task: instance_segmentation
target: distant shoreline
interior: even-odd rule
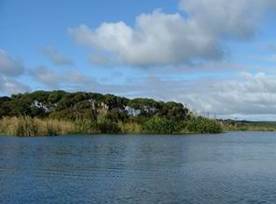
[[[244,121],[226,120],[222,120],[220,121],[223,125],[224,132],[225,131],[253,131],[262,132],[276,132],[276,121]]]
[[[228,132],[229,131],[259,131],[276,132],[276,122],[258,122],[227,120],[212,119],[198,115],[192,112],[181,103],[158,101],[152,99],[144,98],[129,99],[124,97],[120,97],[109,94],[104,95],[99,93],[79,92],[71,93],[60,90],[55,91],[39,91],[28,93],[13,95],[10,97],[0,97],[0,134],[6,135],[23,136],[49,136],[79,134],[84,135],[107,134],[121,134],[174,135],[207,134]]]
[[[258,130],[230,130],[224,131],[220,133],[186,133],[166,134],[158,134],[150,133],[152,134],[146,133],[74,133],[70,134],[50,135],[42,135],[22,136],[8,134],[0,133],[0,137],[20,137],[24,138],[41,137],[64,137],[69,136],[67,137],[74,136],[78,136],[82,137],[91,136],[115,136],[113,137],[120,136],[127,136],[125,137],[131,136],[129,137],[136,136],[147,136],[151,137],[160,136],[177,136],[181,137],[192,136],[221,135],[227,134],[230,133],[240,133],[244,132],[244,133],[248,132],[265,133],[276,133],[276,130],[264,130],[260,129]]]

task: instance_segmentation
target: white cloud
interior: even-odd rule
[[[223,79],[209,80],[197,80],[190,82],[184,81],[162,81],[157,84],[159,84],[158,88],[153,89],[147,88],[152,91],[152,96],[162,96],[162,98],[168,100],[173,99],[190,105],[193,109],[202,113],[209,113],[213,115],[217,115],[218,117],[229,118],[240,117],[240,119],[262,119],[264,115],[270,115],[270,119],[274,114],[274,121],[276,118],[276,76],[263,73],[252,74],[250,73],[242,73],[239,78],[221,80]],[[170,94],[165,95],[161,94],[165,92]],[[158,89],[163,91],[160,93],[158,91]],[[174,90],[170,92],[169,89]]]
[[[275,5],[274,0],[234,0],[230,2],[227,0],[182,0],[180,4],[183,11],[173,14],[168,14],[161,11],[157,10],[149,14],[141,14],[136,19],[135,25],[132,27],[123,22],[109,23],[102,23],[97,29],[92,29],[85,25],[81,25],[75,28],[70,28],[69,31],[77,43],[89,46],[96,52],[101,52],[110,57],[113,61],[138,66],[162,65],[190,63],[201,61],[217,60],[222,58],[224,53],[224,40],[228,39],[237,40],[247,40],[253,37],[256,31],[258,23],[266,10]]]
[[[19,77],[24,74],[25,69],[22,63],[18,60],[12,57],[5,51],[1,49],[0,50],[0,93],[9,94],[24,92],[30,90],[30,88],[26,85],[22,83],[15,79]]]
[[[49,47],[42,49],[42,52],[53,64],[58,65],[72,65],[73,63],[73,61],[69,58],[60,53],[59,51],[52,47]]]
[[[8,55],[5,51],[0,49],[0,74],[11,77],[18,76],[22,74],[23,74],[24,70],[24,66],[22,64],[19,60],[15,59]]]
[[[7,94],[13,94],[25,92],[30,90],[30,87],[26,86],[28,85],[23,84],[16,80],[5,77],[4,77],[0,75],[0,92]]]
[[[61,77],[58,76],[55,72],[51,70],[46,67],[42,66],[40,66],[38,67],[32,71],[32,75],[35,80],[47,85],[51,87],[57,87],[58,85],[61,81]]]
[[[94,81],[88,77],[78,72],[74,71],[67,70],[66,73],[60,73],[48,68],[44,66],[40,66],[35,69],[31,71],[31,75],[35,81],[36,81],[46,86],[46,88],[54,89],[58,89],[62,88],[67,90],[70,89],[74,89],[83,88],[83,90],[86,90],[85,86],[86,87],[90,87],[94,85]]]
[[[184,19],[179,13],[173,14],[167,14],[157,10],[150,14],[143,14],[137,17],[134,29],[123,22],[113,23],[104,23],[94,31],[85,25],[82,25],[77,28],[71,28],[70,32],[77,42],[90,46],[100,51],[111,53],[115,59],[122,63],[139,66],[172,64],[187,63],[196,60],[202,60],[217,59],[222,57],[223,52],[219,47],[215,38],[202,30],[198,25],[191,21]]]
[[[256,30],[256,27],[259,25],[258,22],[261,18],[266,10],[275,2],[271,0],[230,0],[181,0],[180,5],[183,10],[199,25],[207,32],[212,33],[217,36],[228,37],[238,39],[247,39],[253,36]]]

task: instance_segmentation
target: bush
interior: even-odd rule
[[[114,133],[114,134],[118,133],[122,132],[121,131],[117,123],[110,121],[112,120],[105,119],[103,119],[97,122],[97,127],[100,132],[101,133],[105,133],[110,134]]]
[[[201,117],[194,117],[189,120],[190,121],[185,122],[185,130],[189,132],[196,133],[221,133],[223,130],[222,125],[218,122],[215,120],[210,119]]]
[[[142,126],[140,124],[133,122],[129,122],[125,123],[121,122],[119,124],[119,128],[120,128],[122,133],[127,134],[127,133],[130,134],[138,134],[142,132]]]
[[[157,116],[155,116],[144,123],[143,127],[143,131],[146,133],[153,134],[171,134],[176,133],[177,129],[177,125],[172,121],[165,118],[155,117]]]
[[[77,127],[76,133],[85,134],[89,134],[100,133],[99,128],[97,126],[97,122],[95,121],[90,120],[86,119],[82,120],[79,120],[75,121],[76,129]]]

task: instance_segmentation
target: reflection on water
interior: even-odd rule
[[[121,203],[269,203],[275,203],[276,197],[276,135],[272,133],[231,133],[220,135],[188,136],[77,136],[26,138],[6,137],[0,137],[0,203]]]

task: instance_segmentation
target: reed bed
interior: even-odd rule
[[[123,122],[119,123],[119,128],[120,128],[122,133],[125,134],[138,134],[143,132],[143,129],[141,125],[137,123],[132,122],[126,123],[121,123]]]
[[[196,133],[219,133],[223,131],[222,126],[215,121],[202,118],[197,118],[178,124],[168,120],[159,118],[153,118],[141,124],[134,122],[113,122],[109,120],[63,120],[48,118],[43,119],[39,118],[34,118],[27,116],[20,116],[18,117],[3,117],[0,121],[0,134],[4,135],[19,136],[53,136],[57,135],[80,134],[117,134],[121,133],[126,134],[139,134],[143,133],[148,134],[173,134]]]
[[[43,119],[33,118],[26,116],[22,116],[20,117],[5,117],[0,120],[0,133],[3,134],[7,135],[24,136],[49,136],[60,135],[71,134],[76,133],[77,128],[75,123],[70,121],[62,121],[54,119]]]

